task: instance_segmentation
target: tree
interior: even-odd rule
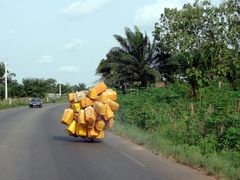
[[[4,82],[5,68],[5,64],[2,62],[0,62],[0,83],[3,84]],[[15,73],[11,73],[8,71],[7,70],[8,76],[7,80],[8,78],[8,84],[10,84],[11,83],[13,79],[16,75]]]
[[[227,44],[227,47],[224,52],[226,61],[225,60],[225,65],[227,68],[227,76],[228,80],[232,83],[234,89],[235,89],[237,85],[239,88],[240,78],[240,27],[239,29],[240,23],[240,4],[239,0],[227,0],[229,1],[225,1],[220,5],[219,10],[221,16],[221,20],[224,25],[225,29],[224,28],[225,40],[225,44]]]
[[[174,82],[175,80],[175,75],[179,72],[175,71],[178,69],[177,65],[173,60],[172,62],[170,50],[168,47],[168,46],[158,43],[158,45],[156,48],[157,53],[157,57],[152,63],[154,68],[158,70],[161,76],[161,79],[165,81]]]
[[[3,62],[0,62],[0,83],[3,83],[3,79],[5,72],[5,66]]]
[[[48,93],[54,93],[54,89],[56,92],[56,80],[54,79],[47,79],[31,78],[25,78],[27,79],[23,79],[22,84],[23,82],[24,91],[26,96],[31,97],[43,97]]]
[[[70,84],[68,83],[64,84],[62,84],[61,87],[62,94],[64,94],[72,92],[72,89]]]
[[[152,64],[156,57],[155,42],[151,43],[147,35],[140,32],[139,28],[135,26],[135,32],[131,31],[129,28],[125,28],[125,32],[126,38],[119,35],[114,35],[115,39],[116,39],[120,46],[112,48],[107,55],[107,58],[102,60],[99,65],[96,72],[97,74],[101,75],[104,80],[112,84],[127,82],[132,83],[136,82],[140,82],[140,85],[143,87],[147,86],[150,82],[155,82],[158,77],[158,72],[154,69]]]
[[[209,1],[205,0],[200,2],[196,0],[193,5],[189,4],[185,4],[181,10],[166,8],[155,27],[154,36],[157,42],[157,46],[161,48],[167,49],[171,57],[168,64],[175,65],[177,75],[180,77],[185,78],[190,84],[192,92],[192,96],[197,97],[197,89],[209,83],[209,81],[217,77],[226,75],[227,69],[224,64],[226,59],[224,53],[228,45],[223,41],[226,39],[224,31],[226,26],[221,19],[219,8],[213,7]]]
[[[79,83],[78,86],[78,91],[81,91],[86,89],[86,85],[83,83]]]
[[[104,80],[106,84],[111,85],[115,85],[122,81],[127,82],[133,82],[132,77],[130,71],[129,73],[125,70],[126,71],[121,71],[123,70],[121,62],[123,57],[122,58],[122,53],[120,53],[118,49],[114,48],[112,48],[108,53],[106,56],[108,58],[102,60],[99,65],[96,71],[97,76],[98,75],[101,75],[102,79],[103,80]]]
[[[5,73],[5,64],[2,62],[0,62],[0,87],[1,85],[0,90],[0,96],[2,100],[4,97],[5,89],[4,85],[5,79],[4,77]],[[16,82],[17,81],[12,79],[16,76],[15,73],[11,73],[8,71],[7,70],[8,75],[7,79],[9,87],[9,91],[10,89],[11,84]],[[8,94],[11,96],[11,93]]]
[[[57,93],[58,91],[57,83],[56,79],[50,78],[49,78],[45,80],[46,85],[47,93]]]
[[[25,97],[26,95],[24,90],[24,86],[21,84],[20,84],[15,80],[16,81],[12,81],[12,82],[9,86],[9,96],[13,98]]]

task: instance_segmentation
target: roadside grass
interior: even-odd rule
[[[173,159],[183,164],[197,169],[200,168],[206,170],[208,175],[215,175],[216,177],[221,179],[238,180],[240,179],[240,167],[234,167],[232,161],[227,157],[223,155],[214,153],[206,156],[202,154],[200,148],[195,146],[185,145],[178,145],[174,144],[170,141],[161,135],[157,130],[153,132],[148,132],[133,125],[122,123],[118,122],[120,121],[115,121],[115,127],[110,131],[123,137],[130,139],[137,144],[142,145],[149,149],[154,153],[157,154],[159,153],[168,158]]]
[[[15,98],[10,100],[11,101],[11,105],[9,101],[9,100],[1,100],[0,103],[0,110],[4,109],[15,108],[13,107],[27,106],[29,101],[29,98]]]
[[[29,100],[29,98],[27,97],[25,98],[11,98],[11,101],[9,98],[7,101],[3,100],[0,100],[0,110],[12,108],[24,106],[28,106]],[[59,103],[68,102],[67,97],[65,96],[60,97],[62,98],[57,98],[56,101],[56,103]],[[50,102],[52,101],[47,102],[46,98],[42,99],[44,104],[52,103]],[[10,100],[11,102],[11,103],[9,102]]]
[[[199,97],[195,98],[190,98],[187,84],[183,83],[168,84],[168,87],[162,89],[151,87],[140,89],[129,89],[126,94],[119,93],[118,101],[120,105],[120,108],[115,115],[115,119],[116,125],[113,131],[134,140],[138,144],[145,145],[153,151],[161,153],[170,158],[174,158],[177,161],[195,168],[203,168],[210,174],[212,174],[223,179],[240,179],[240,91],[234,91],[228,83],[219,89],[217,81],[206,87],[199,89]]]

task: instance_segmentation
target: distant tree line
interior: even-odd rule
[[[160,15],[159,21],[155,23],[155,28],[153,32],[153,41],[150,40],[146,33],[140,32],[139,28],[135,27],[134,31],[128,28],[125,29],[126,38],[119,35],[113,35],[119,44],[119,47],[113,47],[107,54],[105,59],[102,59],[96,71],[107,84],[114,86],[121,87],[121,84],[136,85],[140,87],[145,87],[151,84],[159,81],[172,82],[188,82],[191,88],[191,94],[195,97],[199,88],[209,85],[213,80],[222,79],[226,80],[232,84],[233,89],[239,89],[240,87],[240,8],[240,4],[239,0],[228,0],[224,1],[217,7],[212,5],[210,1],[206,0],[200,1],[196,0],[194,4],[185,4],[181,9],[173,8],[175,9],[165,8],[164,13]]]
[[[15,74],[13,73],[8,72],[8,96],[13,98],[20,97],[43,97],[47,95],[45,94],[51,93],[55,93],[53,94],[59,93],[59,85],[55,79],[50,78],[46,79],[36,78],[26,78],[22,80],[22,83],[18,83],[17,80],[14,80]],[[71,85],[68,83],[64,84],[61,84],[61,90],[62,94],[69,93],[69,92],[78,91],[86,89],[86,85],[84,83],[80,83],[76,85]],[[0,64],[0,99],[3,99],[5,94],[4,77],[3,79],[5,69],[4,65],[1,61]]]

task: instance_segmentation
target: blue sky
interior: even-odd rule
[[[95,76],[95,71],[99,63],[105,56],[110,49],[117,44],[112,35],[117,34],[124,35],[124,28],[127,27],[133,28],[134,25],[139,26],[141,30],[150,34],[154,28],[154,24],[163,11],[164,7],[180,7],[187,2],[193,2],[193,0],[173,0],[169,1],[165,0],[90,0],[43,0],[39,1],[27,0],[0,0],[0,61],[7,59],[8,63],[8,67],[10,71],[16,73],[16,78],[20,83],[23,78],[31,77],[44,78],[55,78],[58,82],[75,84],[82,82],[90,86],[99,78]],[[218,4],[221,0],[213,0],[212,4]]]

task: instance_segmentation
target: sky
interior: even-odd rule
[[[22,79],[31,77],[38,78],[54,78],[60,83],[68,83],[72,84],[84,83],[88,86],[92,86],[99,78],[95,73],[97,67],[100,62],[106,55],[111,48],[118,45],[113,37],[114,33],[124,36],[124,28],[128,27],[132,29],[136,24],[142,32],[147,32],[151,37],[151,33],[154,29],[154,23],[157,22],[165,7],[174,7],[181,8],[183,4],[194,1],[192,0],[95,0],[43,0],[39,1],[33,0],[0,0],[0,61],[7,60],[8,68],[10,72],[14,72],[19,83],[21,83]],[[212,0],[213,5],[218,5],[221,0]]]

